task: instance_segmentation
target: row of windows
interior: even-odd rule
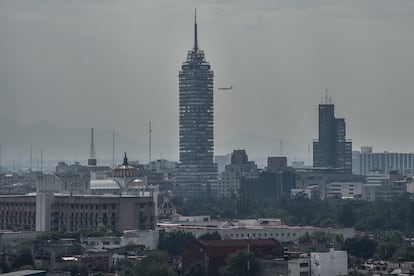
[[[103,209],[103,210],[110,209],[115,210],[116,208],[116,204],[70,204],[70,207],[72,209],[78,209],[91,210],[96,209],[94,210]],[[56,204],[51,208],[67,208],[69,205],[67,204]]]
[[[268,233],[257,233],[257,236],[256,233],[245,233],[247,234],[241,233],[234,233],[236,234],[231,233],[229,237],[236,238],[242,237],[240,238],[247,237],[280,237],[278,236],[283,237],[286,235],[288,237],[290,237],[292,235],[289,233]],[[292,233],[293,238],[294,237],[296,236],[296,233]]]
[[[26,206],[30,207],[34,207],[37,205],[34,203],[24,203],[8,202],[0,202],[0,208],[3,207],[15,206],[18,207],[26,207]]]
[[[7,218],[5,219],[0,219],[0,225],[3,225],[4,223],[8,224],[6,223],[23,224],[34,224],[35,222],[35,220],[33,219],[11,219]]]

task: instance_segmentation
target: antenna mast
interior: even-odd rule
[[[40,159],[41,171],[43,174],[43,149],[41,149],[40,154]]]
[[[29,171],[32,172],[33,159],[31,158],[33,158],[32,153],[32,144],[30,147],[30,167]]]
[[[280,144],[280,156],[283,156],[283,142],[281,139]]]
[[[0,141],[0,173],[2,170],[2,145]]]
[[[196,10],[195,8],[194,21],[194,49],[195,51],[198,50],[198,43],[197,28],[197,21]]]
[[[113,129],[113,135],[112,139],[113,137],[112,141],[113,139],[112,144],[112,167],[115,168],[115,132]]]
[[[149,163],[151,163],[152,145],[152,130],[151,121],[149,121]]]
[[[94,130],[95,129],[91,128],[91,136],[90,151],[90,155],[88,161],[88,166],[96,166],[97,164],[95,148],[94,143]]]

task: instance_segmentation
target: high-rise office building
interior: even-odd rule
[[[334,106],[326,96],[324,102],[319,105],[319,139],[313,141],[313,166],[318,167],[337,168],[340,172],[347,173],[352,173],[352,142],[346,139],[346,133],[345,120],[342,118],[335,118],[334,113]]]
[[[213,101],[213,72],[209,64],[205,59],[204,51],[200,50],[198,46],[197,27],[196,17],[195,19],[194,28],[194,46],[187,54],[187,59],[182,65],[179,75],[179,154],[180,164],[177,170],[175,180],[174,191],[177,196],[190,197],[216,196],[217,182],[217,166],[213,161],[214,132]]]

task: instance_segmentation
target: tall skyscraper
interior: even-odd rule
[[[182,65],[179,75],[179,154],[180,164],[177,169],[174,190],[176,196],[191,197],[216,196],[217,182],[217,166],[213,162],[214,130],[213,103],[213,72],[209,64],[205,59],[204,52],[198,48],[197,23],[195,16],[194,31],[194,44],[193,49],[189,50],[187,54],[187,59]]]
[[[334,113],[334,106],[326,96],[324,102],[319,105],[319,140],[314,140],[313,145],[313,167],[321,167],[336,168],[344,173],[352,173],[352,142],[346,139],[346,133],[345,120],[342,118],[335,118]]]

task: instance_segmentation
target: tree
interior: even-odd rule
[[[14,269],[18,269],[23,266],[27,265],[32,266],[34,265],[33,257],[32,257],[31,253],[27,252],[22,252],[24,253],[19,254],[16,258],[12,265],[13,270]]]
[[[346,239],[344,245],[344,250],[345,250],[352,256],[353,256],[365,259],[369,259],[373,257],[377,246],[377,243],[373,240],[366,236],[362,237],[355,237]]]
[[[202,235],[197,239],[201,240],[222,240],[222,238],[220,234],[216,231],[212,233],[207,233]]]
[[[0,261],[0,274],[5,273],[6,273],[10,272],[10,268],[8,264],[6,262]]]
[[[188,247],[191,243],[192,242],[196,240],[196,239],[192,233],[187,233],[183,231],[174,231],[172,232],[160,231],[159,245],[159,249],[167,251],[170,255],[177,256],[183,256]]]
[[[219,275],[222,276],[231,276],[235,275],[242,276],[254,276],[258,269],[258,265],[256,261],[253,253],[244,251],[238,251],[238,252],[231,254],[226,258],[225,263],[226,265],[220,268]]]
[[[138,265],[135,270],[135,275],[150,276],[175,276],[177,275],[174,270],[172,266],[168,262],[168,256],[166,252],[158,251],[153,251],[146,256]]]
[[[375,255],[378,258],[385,260],[395,259],[397,257],[396,255],[397,251],[402,249],[403,246],[404,248],[404,239],[402,235],[399,231],[389,231],[385,233],[383,237],[380,241],[377,247]]]
[[[184,274],[184,276],[207,276],[207,272],[205,266],[200,263],[195,263],[188,268]]]

